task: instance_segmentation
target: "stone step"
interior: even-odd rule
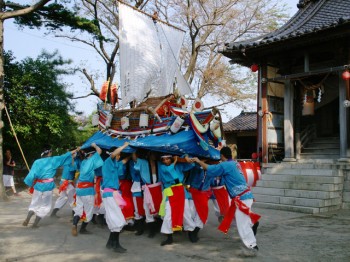
[[[310,214],[315,214],[324,212],[328,212],[336,210],[339,210],[341,207],[350,209],[350,205],[346,204],[332,206],[320,208],[307,207],[297,206],[279,204],[271,203],[267,203],[255,202],[253,205],[253,209],[254,211],[254,207],[261,208],[265,208],[278,210],[296,212]]]
[[[350,202],[343,202],[342,207],[342,209],[350,209]]]
[[[311,163],[316,165],[317,164],[323,165],[327,164],[334,165],[337,163],[337,159],[300,159],[299,158],[298,163],[302,164]]]
[[[340,172],[336,169],[304,169],[294,168],[296,169],[288,168],[284,168],[282,165],[281,167],[277,167],[265,169],[264,175],[265,174],[269,174],[288,175],[300,175],[319,176],[338,176]]]
[[[329,147],[340,148],[340,143],[336,142],[333,142],[323,141],[321,142],[316,142],[310,143],[306,146],[309,147],[318,147],[316,148],[323,147]]]
[[[311,143],[315,141],[333,141],[331,142],[336,141],[340,141],[340,138],[338,137],[318,137],[314,139],[313,139]]]
[[[350,202],[350,192],[344,192],[343,195],[343,201],[346,202]]]
[[[326,154],[335,154],[340,155],[340,150],[339,148],[329,147],[325,148],[327,147],[318,148],[314,147],[308,147],[303,149],[301,154],[310,153],[317,154],[321,154],[323,155],[326,151]]]
[[[324,152],[326,153],[301,153],[300,156],[303,159],[339,159],[340,157],[339,153],[328,153]]]
[[[338,205],[342,204],[342,198],[340,197],[329,199],[304,198],[290,197],[278,196],[264,195],[256,194],[254,195],[256,202],[267,203],[272,203],[279,204],[296,206],[321,208],[331,206]]]
[[[339,166],[334,163],[334,160],[329,160],[325,159],[324,161],[318,160],[316,161],[318,162],[313,162],[316,160],[312,160],[304,161],[306,160],[296,162],[294,163],[287,162],[275,163],[263,163],[262,166],[264,168],[278,168],[283,169],[287,168],[298,169],[298,168],[303,169],[318,169],[316,168],[325,169],[334,169],[338,167]]]
[[[282,196],[291,197],[308,198],[321,199],[329,199],[334,198],[341,197],[342,193],[342,191],[326,192],[328,191],[313,191],[307,190],[285,189],[269,188],[259,187],[254,187],[253,186],[252,191],[255,197],[256,194],[261,195]]]
[[[294,189],[301,190],[322,191],[338,191],[343,189],[343,184],[327,184],[321,183],[301,182],[280,181],[270,181],[258,180],[257,183],[257,187],[275,188],[280,189]]]
[[[261,180],[270,181],[282,181],[303,182],[321,183],[330,184],[338,184],[343,182],[343,177],[339,176],[326,176],[306,175],[300,175],[280,174],[263,174]]]
[[[286,205],[271,203],[254,202],[253,207],[253,209],[254,211],[254,207],[261,208],[265,208],[279,210],[295,212],[311,214],[315,214],[320,212],[320,208],[305,207],[295,206]]]

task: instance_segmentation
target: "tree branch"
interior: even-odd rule
[[[5,20],[11,18],[28,14],[42,7],[46,4],[52,0],[40,0],[40,1],[33,5],[22,9],[20,10],[4,12],[0,12],[0,20]]]

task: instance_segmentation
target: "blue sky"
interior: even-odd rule
[[[25,29],[19,31],[12,21],[5,21],[4,38],[4,44],[5,50],[9,50],[13,51],[14,55],[17,59],[22,59],[29,56],[32,57],[37,57],[43,49],[50,52],[57,50],[66,59],[72,59],[74,65],[82,65],[89,70],[101,75],[101,76],[97,83],[97,87],[101,86],[104,79],[104,64],[92,48],[82,44],[69,42],[70,41],[50,36],[45,36],[41,31]],[[90,93],[89,84],[83,75],[78,75],[73,77],[65,77],[64,81],[70,85],[68,91],[73,92],[75,96],[81,96]],[[92,111],[96,109],[96,103],[98,102],[98,98],[91,96],[87,98],[76,100],[76,106],[78,110],[82,111],[87,115],[91,114]],[[297,6],[298,0],[282,0],[280,1],[286,4],[291,15],[297,12]],[[240,113],[241,109],[233,108],[233,117]],[[227,121],[230,119],[223,119]]]

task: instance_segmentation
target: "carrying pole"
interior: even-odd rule
[[[22,155],[24,161],[28,170],[29,172],[30,170],[30,169],[27,162],[23,152],[20,144],[15,131],[13,126],[12,123],[10,116],[7,109],[6,104],[5,105],[5,111],[9,121],[11,129],[13,133],[19,148]]]

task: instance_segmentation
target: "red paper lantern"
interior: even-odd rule
[[[252,153],[251,157],[254,161],[255,160],[258,158],[258,154],[256,153]]]
[[[343,81],[344,80],[349,80],[350,78],[350,72],[348,71],[344,71],[342,74]]]
[[[250,67],[252,72],[255,72],[259,70],[259,66],[256,64],[252,64],[254,65],[250,65],[252,66]]]

